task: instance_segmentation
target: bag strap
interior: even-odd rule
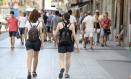
[[[38,24],[36,25],[36,29],[40,23],[40,21],[38,21]],[[30,21],[29,22],[31,26],[32,27],[33,27]]]
[[[64,27],[65,28],[69,28],[71,24],[72,23],[70,23],[66,25],[66,23],[64,22],[62,22]],[[68,26],[69,27],[67,27],[67,26]]]
[[[36,27],[38,27],[38,26],[40,23],[40,21],[38,21],[38,23]]]

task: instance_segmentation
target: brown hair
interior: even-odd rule
[[[29,21],[34,23],[37,22],[39,17],[40,17],[40,13],[35,9],[30,13],[29,20]]]
[[[63,16],[66,21],[69,22],[70,18],[70,14],[68,13],[64,13]]]

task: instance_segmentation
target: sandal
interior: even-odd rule
[[[31,79],[31,73],[29,71],[27,78],[27,79]]]
[[[59,79],[62,79],[63,77],[64,69],[63,67],[60,71],[59,75]]]
[[[65,78],[70,78],[70,75],[69,74],[65,74]]]
[[[37,73],[35,72],[32,73],[33,77],[37,77]]]

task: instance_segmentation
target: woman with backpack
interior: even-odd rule
[[[27,22],[25,26],[25,30],[27,35],[26,45],[27,55],[27,64],[28,74],[27,79],[31,79],[32,76],[35,77],[37,76],[36,70],[37,68],[39,53],[41,46],[42,43],[41,42],[40,38],[42,38],[42,34],[41,36],[42,32],[42,23],[40,20],[39,22],[40,14],[35,8],[30,14],[30,15]]]
[[[56,37],[58,32],[59,33],[58,37],[59,37],[58,47],[59,57],[60,69],[61,67],[59,75],[59,79],[62,79],[63,77],[64,72],[65,74],[65,78],[69,78],[70,76],[68,72],[69,72],[70,64],[71,51],[72,52],[73,52],[74,46],[73,39],[72,41],[73,37],[76,43],[78,53],[79,51],[79,49],[77,40],[75,32],[75,28],[74,24],[71,24],[70,21],[70,15],[68,13],[64,13],[66,14],[63,14],[63,22],[58,23],[55,33],[55,35]]]

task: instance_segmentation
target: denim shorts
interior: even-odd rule
[[[24,28],[19,28],[20,35],[21,35],[25,33],[25,28],[23,27]]]
[[[90,37],[88,38],[93,37],[93,32],[86,32],[84,36],[85,37]]]
[[[65,45],[62,46],[58,45],[58,53],[64,53],[73,52],[74,50],[74,46],[73,45],[63,46]]]
[[[28,40],[26,42],[25,47],[26,45],[26,50],[34,49],[32,50],[36,51],[40,51],[41,45],[41,43],[40,38],[39,40],[32,42]]]

